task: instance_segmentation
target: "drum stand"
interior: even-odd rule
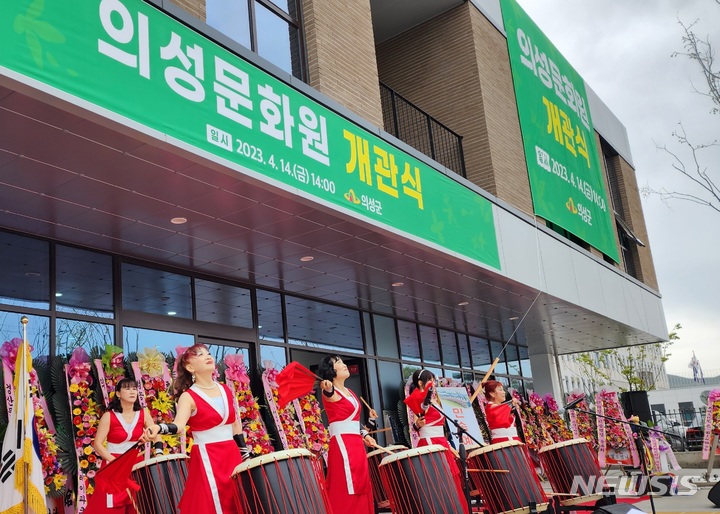
[[[433,403],[433,407],[444,416],[444,418],[455,426],[459,442],[459,447],[458,449],[460,465],[460,471],[463,478],[463,490],[468,508],[468,513],[472,514],[472,507],[471,488],[467,464],[467,451],[463,441],[463,436],[466,435],[481,447],[486,445],[479,441],[464,428],[454,419],[446,414],[437,404]],[[535,510],[531,509],[530,514],[536,514]]]
[[[640,464],[643,478],[648,487],[648,494],[651,506],[652,514],[656,514],[652,486],[650,482],[650,473],[645,458],[645,452],[643,448],[642,451],[638,451],[640,460]],[[574,409],[580,412],[601,418],[607,419],[615,422],[633,426],[641,426],[634,423],[616,418],[599,414],[595,412],[590,411],[577,408],[576,405],[567,404],[566,410]],[[652,428],[648,428],[645,430],[652,430],[667,436],[671,436],[675,435],[663,431]]]

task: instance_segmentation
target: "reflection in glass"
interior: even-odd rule
[[[507,368],[509,374],[520,375],[520,364],[518,360],[518,347],[512,344],[508,344],[505,349],[505,354],[507,362]]]
[[[392,318],[378,315],[373,315],[373,322],[375,341],[378,355],[389,358],[399,358],[395,321]]]
[[[176,346],[189,347],[195,343],[195,339],[193,335],[131,327],[123,327],[123,348],[126,355],[132,352],[137,352],[152,347],[156,347],[158,351],[174,357],[176,354],[175,350]]]
[[[522,375],[527,378],[532,377],[531,363],[530,362],[528,348],[520,346],[519,348],[520,368],[521,366]]]
[[[423,351],[423,361],[432,364],[440,364],[440,352],[436,328],[423,325],[420,325],[419,329],[421,342]]]
[[[461,364],[461,366],[467,368],[471,368],[472,364],[470,356],[470,347],[468,341],[468,336],[465,334],[457,334],[458,338],[459,355]]]
[[[470,348],[472,355],[472,359],[473,369],[477,370],[488,369],[495,356],[491,356],[488,342],[486,339],[470,336],[469,338]]]
[[[56,321],[56,355],[68,356],[77,348],[82,347],[89,354],[93,348],[97,348],[103,353],[107,344],[114,344],[114,325],[87,322],[58,318]]]
[[[250,290],[243,288],[212,282],[205,280],[195,279],[195,299],[196,317],[197,321],[203,321],[247,328],[252,328],[252,307]]]
[[[0,303],[8,305],[44,309],[49,309],[50,286],[49,243],[31,238],[8,233],[0,231],[0,268],[3,273],[3,278],[0,282]]]
[[[187,276],[151,268],[123,263],[122,268],[122,287],[123,305],[125,309],[140,311],[153,314],[157,314],[192,319],[191,279]]]
[[[360,322],[360,313],[350,309],[301,298],[285,296],[288,331],[288,343],[326,350],[333,350],[341,352],[364,353],[364,347]]]
[[[206,23],[220,32],[249,49],[251,49],[250,28],[248,9],[248,2],[245,0],[236,0],[232,1],[222,0],[206,0]]]
[[[113,318],[113,299],[112,256],[61,245],[56,245],[56,284],[55,294],[57,311],[109,318]]]
[[[494,373],[498,373],[503,374],[507,373],[507,367],[505,363],[505,357],[503,349],[503,343],[496,341],[491,341],[490,350],[491,355],[493,359],[499,357],[499,361],[494,370]]]
[[[278,370],[282,369],[287,363],[285,349],[281,347],[266,345],[260,345],[261,362],[260,363],[262,369],[266,369],[266,364],[272,364],[273,367]]]
[[[416,370],[422,369],[421,366],[417,365],[409,364],[405,364],[402,369],[403,373],[403,381],[407,381]]]
[[[398,320],[397,325],[402,358],[403,360],[420,361],[420,352],[416,324],[406,321]]]
[[[28,342],[33,348],[31,353],[33,358],[40,357],[49,356],[50,343],[49,338],[49,326],[50,321],[48,317],[31,315],[24,315],[28,318],[28,322],[25,328]],[[0,345],[5,342],[9,342],[16,338],[22,340],[23,334],[23,327],[21,320],[23,314],[14,312],[0,311]]]
[[[200,340],[199,342],[206,344],[209,352],[213,357],[215,361],[217,369],[221,376],[224,377],[225,370],[227,367],[224,361],[226,356],[233,355],[241,355],[249,374],[251,374],[249,355],[249,349],[244,346],[239,347],[235,346],[231,346],[224,344],[217,344],[211,340]]]
[[[259,339],[262,341],[281,342],[285,341],[284,337],[281,294],[262,290],[257,290],[258,327]]]
[[[256,1],[255,8],[257,35],[257,53],[289,74],[299,77],[299,59],[298,30]]]
[[[442,348],[443,363],[446,365],[455,366],[459,366],[460,362],[458,352],[455,333],[447,330],[439,330],[441,346]]]

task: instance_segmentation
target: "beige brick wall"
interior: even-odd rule
[[[377,51],[380,80],[404,96],[454,131],[462,135],[468,180],[529,214],[532,210],[526,166],[524,160],[505,39],[470,3],[466,3],[378,46]]]
[[[345,107],[379,127],[383,127],[379,84],[370,6],[369,0],[303,0],[303,16],[308,65],[308,83],[314,88],[330,97]]]
[[[206,21],[206,0],[170,0],[172,3],[181,8],[203,21]]]

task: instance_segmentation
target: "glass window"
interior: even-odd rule
[[[269,367],[273,367],[278,370],[279,370],[286,366],[287,362],[285,349],[286,348],[268,345],[260,345],[261,362],[260,364],[263,369],[268,369]]]
[[[416,323],[398,320],[397,325],[398,335],[400,343],[401,355],[403,360],[420,361],[420,353]]]
[[[251,293],[248,289],[212,282],[205,280],[195,279],[195,304],[197,320],[247,328],[253,328]]]
[[[443,363],[446,365],[455,366],[459,366],[460,364],[457,345],[456,342],[456,337],[455,333],[447,330],[439,330],[441,346],[442,348]]]
[[[468,341],[468,336],[465,334],[458,334],[458,338],[459,354],[461,362],[461,366],[467,368],[471,368],[472,364],[470,356],[470,347]]]
[[[523,346],[519,346],[518,351],[522,375],[527,378],[532,377],[531,365],[529,357],[528,348]]]
[[[129,327],[123,327],[123,342],[122,346],[126,355],[133,352],[137,352],[146,348],[154,347],[159,351],[174,358],[176,355],[176,349],[178,346],[185,347],[189,347],[195,344],[195,335],[153,330],[141,328]]]
[[[402,373],[403,381],[407,381],[416,370],[422,369],[423,368],[419,365],[409,364],[404,364],[402,369]]]
[[[372,342],[372,333],[371,314],[366,312],[360,313],[362,326],[362,333],[366,335],[366,339],[367,339],[365,347],[367,355],[375,355],[375,346]]]
[[[518,347],[512,344],[508,344],[505,349],[504,353],[507,361],[508,371],[509,374],[520,375],[521,371],[520,366],[518,359]]]
[[[423,361],[432,364],[440,364],[440,350],[437,335],[437,330],[433,327],[421,325],[419,327],[420,336],[423,352]]]
[[[294,17],[297,17],[297,15],[294,11],[295,11],[294,6],[295,2],[291,0],[272,0],[272,4],[273,4]],[[293,11],[291,13],[291,8]]]
[[[220,32],[247,48],[251,49],[250,20],[247,0],[206,0],[206,23]]]
[[[320,302],[288,296],[285,297],[288,332],[288,343],[343,352],[364,353],[364,349],[359,312],[347,308],[326,304]]]
[[[49,309],[50,287],[49,242],[4,232],[0,232],[0,268],[3,274],[3,278],[0,282],[0,303],[9,305],[42,309]]]
[[[385,316],[373,315],[373,319],[375,342],[378,356],[393,358],[399,358],[396,329],[394,319]]]
[[[503,343],[496,341],[491,341],[490,350],[490,354],[493,360],[499,356],[499,360],[494,370],[494,374],[507,374],[507,367],[505,361],[505,356],[503,350]]]
[[[123,305],[125,309],[140,311],[148,313],[192,319],[191,279],[187,276],[151,268],[124,263],[122,267],[122,289]]]
[[[472,354],[472,359],[473,369],[478,370],[487,370],[495,357],[491,357],[489,347],[488,340],[471,336],[469,338],[470,349]]]
[[[378,363],[378,374],[382,395],[382,401],[383,409],[397,412],[397,406],[400,399],[400,390],[403,378],[400,364],[396,362],[380,361]]]
[[[106,344],[115,345],[115,329],[114,325],[87,322],[67,319],[58,318],[56,321],[56,355],[68,356],[77,348],[82,346],[89,355],[93,349],[98,349],[100,353],[104,353]]]
[[[112,256],[61,245],[56,245],[56,287],[55,294],[57,311],[101,317],[112,318],[114,305],[113,300]]]
[[[243,361],[247,368],[249,373],[252,373],[250,360],[249,347],[245,345],[239,346],[230,345],[225,342],[212,339],[202,338],[199,342],[207,345],[209,353],[212,355],[216,363],[218,371],[223,379],[226,367],[224,360],[227,355],[242,355]]]
[[[14,312],[0,311],[0,346],[6,342],[11,343],[13,339],[18,338],[21,342],[25,331],[28,342],[32,347],[31,355],[35,358],[40,357],[47,357],[50,353],[50,319],[44,316],[26,315]],[[20,319],[24,316],[28,317],[28,322],[24,329]]]
[[[293,26],[256,1],[255,8],[257,35],[257,53],[289,74],[299,76],[299,42],[298,29]]]
[[[258,327],[259,339],[262,341],[285,342],[283,325],[282,304],[282,296],[278,293],[261,290],[257,290],[256,295],[257,299],[258,319]]]

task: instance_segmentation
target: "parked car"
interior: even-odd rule
[[[688,427],[686,431],[686,447],[688,451],[695,451],[702,450],[703,445],[704,433],[704,427],[700,426],[694,426],[692,427]]]
[[[652,411],[656,428],[666,433],[666,438],[674,451],[684,451],[687,447],[687,431],[690,430],[677,420],[673,419],[658,411]],[[700,444],[702,445],[702,435]]]

